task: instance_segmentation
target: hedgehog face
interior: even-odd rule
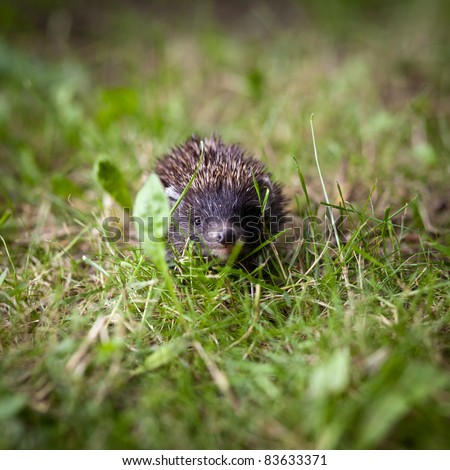
[[[267,237],[267,224],[265,223],[270,215],[270,196],[267,203],[265,214],[262,214],[261,205],[254,185],[244,188],[231,188],[227,187],[209,188],[205,191],[192,193],[188,192],[173,215],[170,237],[173,244],[179,249],[187,240],[191,241],[202,256],[226,261],[234,249],[239,250],[238,259],[242,259],[261,244]],[[171,190],[165,192],[170,194]]]
[[[190,241],[203,257],[226,260],[235,248],[240,250],[237,261],[246,266],[254,266],[259,256],[248,255],[271,236],[279,232],[285,212],[285,202],[280,185],[272,182],[271,176],[262,163],[249,156],[236,144],[226,145],[216,135],[202,140],[194,136],[183,144],[170,150],[157,164],[156,173],[166,189],[166,193],[172,205],[176,202],[185,188],[190,187],[173,214],[168,236],[169,241],[173,248],[182,253]]]

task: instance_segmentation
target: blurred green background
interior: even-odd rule
[[[449,4],[444,1],[399,0],[393,1],[170,2],[156,1],[105,2],[63,1],[15,2],[6,0],[1,5],[0,79],[1,83],[0,119],[3,202],[6,194],[16,202],[36,198],[35,188],[51,188],[56,195],[80,195],[91,188],[87,170],[100,153],[120,163],[131,187],[159,155],[194,132],[223,134],[225,139],[238,141],[269,164],[277,176],[283,175],[292,194],[299,190],[293,157],[297,159],[314,187],[315,171],[311,155],[310,116],[314,112],[318,145],[327,178],[333,187],[336,176],[358,196],[359,185],[371,187],[377,179],[386,199],[411,197],[420,192],[434,221],[443,200],[429,201],[442,193],[448,167],[449,49],[448,34]]]

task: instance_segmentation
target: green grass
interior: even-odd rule
[[[81,3],[52,2],[22,9],[7,1],[1,8],[0,91],[0,448],[387,448],[391,449],[450,448],[450,320],[448,168],[450,148],[448,18],[447,2],[418,0],[413,2],[337,2],[332,11],[322,2],[288,3],[281,10],[255,1],[225,12],[210,2],[199,2],[192,12],[117,3],[102,11]],[[285,187],[292,215],[323,217],[326,206],[314,159],[310,122],[312,112],[318,155],[334,214],[348,216],[340,248],[320,237],[303,243],[299,258],[280,260],[270,275],[227,267],[222,269],[188,256],[167,275],[161,262],[154,264],[133,243],[111,243],[103,239],[102,219],[122,212],[95,180],[96,161],[119,167],[133,199],[158,156],[194,132],[204,135],[217,131],[227,141],[236,141],[263,160]]]

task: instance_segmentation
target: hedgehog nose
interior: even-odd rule
[[[229,228],[225,228],[222,232],[218,233],[216,238],[218,243],[219,243],[225,246],[228,245],[234,245],[237,239],[236,231],[232,228],[228,227]]]

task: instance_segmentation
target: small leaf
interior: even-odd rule
[[[95,170],[96,179],[103,189],[105,191],[112,196],[115,201],[125,208],[131,208],[131,198],[122,173],[112,162],[105,158],[102,157],[97,160]]]
[[[145,251],[152,259],[156,265],[164,261],[165,248],[164,237],[167,233],[170,219],[170,207],[165,192],[164,188],[158,176],[152,173],[138,193],[134,202],[133,219],[137,226],[137,231],[139,240],[143,245]]]
[[[170,215],[170,207],[165,192],[165,190],[159,178],[156,174],[152,173],[138,193],[135,200],[133,214],[134,217],[138,217],[146,221],[151,229],[155,230],[155,238],[159,238],[164,237],[167,232],[168,226],[167,222]]]

